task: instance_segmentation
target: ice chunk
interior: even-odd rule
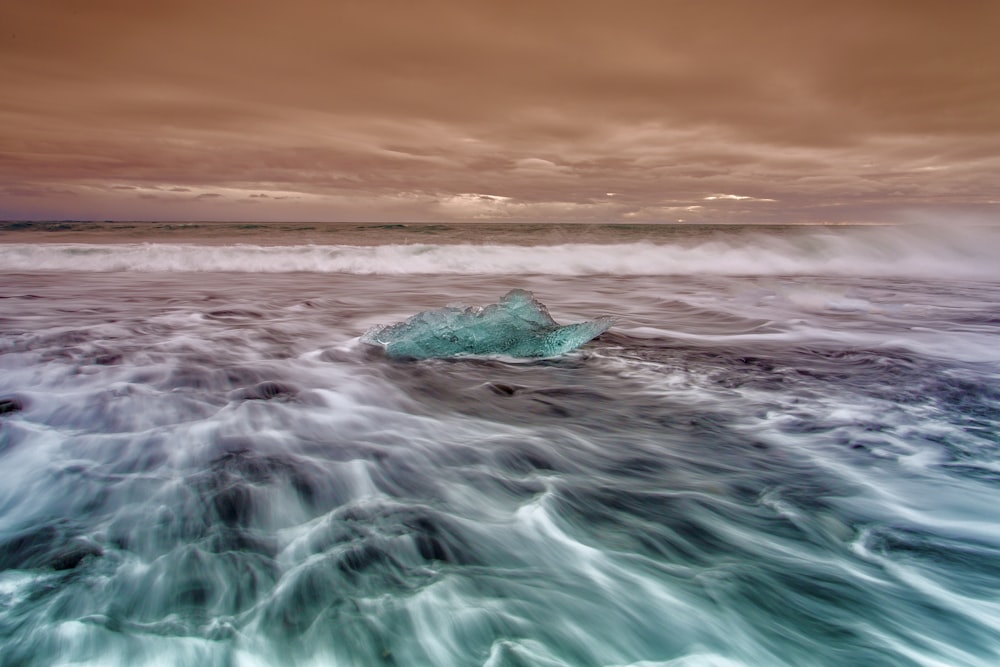
[[[419,313],[398,324],[372,328],[360,338],[365,343],[383,346],[389,356],[397,358],[436,358],[466,355],[504,355],[514,357],[550,357],[559,355],[577,348],[610,328],[614,320],[609,317],[562,326],[554,321],[543,304],[527,291],[515,288],[501,298],[499,303],[481,307],[459,308],[451,307]]]

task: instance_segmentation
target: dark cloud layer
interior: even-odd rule
[[[731,2],[470,2],[202,0],[140,3],[111,0],[34,0],[0,7],[0,217],[228,219],[549,219],[772,221],[894,220],[920,210],[994,217],[1000,148],[1000,2],[986,1]]]

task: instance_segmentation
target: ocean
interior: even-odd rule
[[[462,224],[66,223],[0,224],[0,665],[651,666],[983,666],[1000,664],[1000,239],[997,228]],[[517,359],[496,355],[421,360],[395,359],[358,339],[368,330],[435,308],[492,304],[512,288],[530,291],[560,324],[613,316],[613,328],[575,351],[553,358]]]

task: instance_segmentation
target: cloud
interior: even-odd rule
[[[526,219],[601,216],[618,219],[666,216],[693,205],[706,220],[842,219],[891,216],[894,210],[958,206],[991,207],[1000,160],[1000,46],[991,29],[1000,22],[1000,3],[809,2],[778,0],[764,5],[733,0],[704,3],[636,0],[622,5],[586,0],[566,5],[523,1],[344,3],[303,0],[279,4],[212,0],[158,3],[48,1],[3,4],[0,22],[18,37],[0,41],[0,181],[21,194],[0,204],[0,217],[29,209],[53,217],[75,217],[81,209],[151,215],[185,206],[183,215],[244,215],[240,202],[257,201],[254,215],[415,218],[495,216]],[[37,200],[30,193],[47,189],[66,193]],[[499,193],[494,201],[468,193]]]

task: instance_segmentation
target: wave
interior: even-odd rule
[[[554,245],[405,244],[363,246],[355,245],[293,245],[289,246],[166,244],[0,244],[0,271],[184,272],[404,274],[637,275],[830,275],[975,279],[1000,279],[1000,235],[994,230],[912,230],[897,228],[852,230],[848,233],[833,230],[785,235],[746,234],[666,243],[573,243]]]

